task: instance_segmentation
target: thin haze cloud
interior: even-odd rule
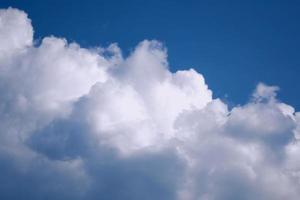
[[[99,47],[90,49],[82,48],[77,43],[68,43],[66,39],[51,36],[43,38],[40,44],[36,45],[33,36],[33,28],[27,14],[20,10],[10,8],[0,10],[0,185],[0,199],[171,199],[188,200],[201,199],[210,200],[243,199],[283,199],[298,200],[300,193],[300,142],[300,114],[292,107],[275,98],[279,88],[261,83],[257,85],[249,102],[230,109],[222,100],[212,97],[212,92],[206,84],[203,76],[193,69],[171,72],[169,68],[166,49],[159,41],[147,40],[141,41],[128,57],[123,57],[120,49],[116,43],[106,48]]]

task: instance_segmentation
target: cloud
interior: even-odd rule
[[[300,191],[300,115],[293,107],[282,102],[276,98],[278,87],[259,83],[248,103],[229,109],[227,105],[219,99],[213,99],[212,92],[205,83],[204,77],[193,69],[171,72],[167,60],[167,50],[160,42],[144,40],[125,59],[116,43],[105,48],[101,47],[88,49],[82,48],[77,43],[68,43],[65,39],[52,36],[44,38],[40,44],[35,44],[30,20],[24,12],[16,9],[9,8],[0,10],[0,195],[1,199],[167,199],[192,200],[196,199],[215,200],[238,199],[299,199]]]

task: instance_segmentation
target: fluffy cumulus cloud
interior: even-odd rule
[[[165,47],[158,41],[142,41],[125,59],[116,43],[104,48],[100,47],[88,49],[82,48],[77,43],[69,43],[64,39],[51,36],[45,38],[38,44],[34,41],[32,23],[25,12],[15,9],[9,8],[0,10],[0,199],[150,199],[206,200],[257,199],[285,199],[296,200],[300,198],[300,113],[295,112],[293,107],[282,102],[276,98],[278,87],[259,84],[254,91],[252,97],[247,104],[230,108],[219,99],[214,99],[202,75],[192,69],[174,72],[170,72]]]

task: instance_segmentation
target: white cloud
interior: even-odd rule
[[[245,105],[235,107],[229,110],[226,104],[219,99],[214,99],[202,75],[192,69],[174,72],[169,71],[166,49],[160,42],[146,40],[141,42],[127,58],[123,57],[116,43],[104,48],[85,49],[74,43],[68,43],[65,39],[53,37],[45,37],[39,45],[34,45],[32,25],[24,12],[10,8],[5,10],[0,10],[0,173],[0,197],[6,199],[20,199],[22,195],[30,199],[38,199],[48,197],[52,199],[96,199],[101,196],[105,199],[180,199],[184,200],[203,199],[299,199],[300,192],[300,163],[299,156],[300,114],[291,106],[281,102],[275,97],[279,87],[259,84],[253,94],[253,98]]]
[[[0,15],[0,44],[1,44],[0,48],[1,56],[2,58],[8,56],[12,53],[16,53],[16,51],[22,50],[24,47],[32,45],[33,37],[33,28],[32,28],[30,19],[27,18],[27,14],[19,10],[9,8],[5,10],[1,10]]]

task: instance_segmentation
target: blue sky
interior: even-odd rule
[[[164,43],[168,49],[169,60],[172,71],[193,67],[203,74],[209,86],[213,90],[216,97],[222,98],[234,105],[244,103],[249,99],[249,95],[259,81],[273,85],[277,85],[282,89],[279,93],[280,98],[299,109],[300,105],[299,98],[300,84],[297,84],[300,71],[300,59],[299,52],[300,40],[299,15],[300,3],[296,1],[182,1],[125,1],[84,1],[55,1],[51,0],[39,1],[11,1],[1,0],[0,7],[6,8],[10,6],[21,9],[27,12],[35,29],[35,38],[42,38],[49,35],[53,35],[66,38],[70,41],[75,41],[84,47],[99,46],[105,46],[113,42],[117,42],[124,52],[129,52],[135,47],[137,43],[145,39],[156,39]]]
[[[0,199],[19,200],[100,200],[233,200],[300,200],[300,103],[298,78],[300,60],[299,55],[299,5],[294,2],[272,1],[231,2],[201,1],[188,2],[154,1],[4,1],[0,1]]]

